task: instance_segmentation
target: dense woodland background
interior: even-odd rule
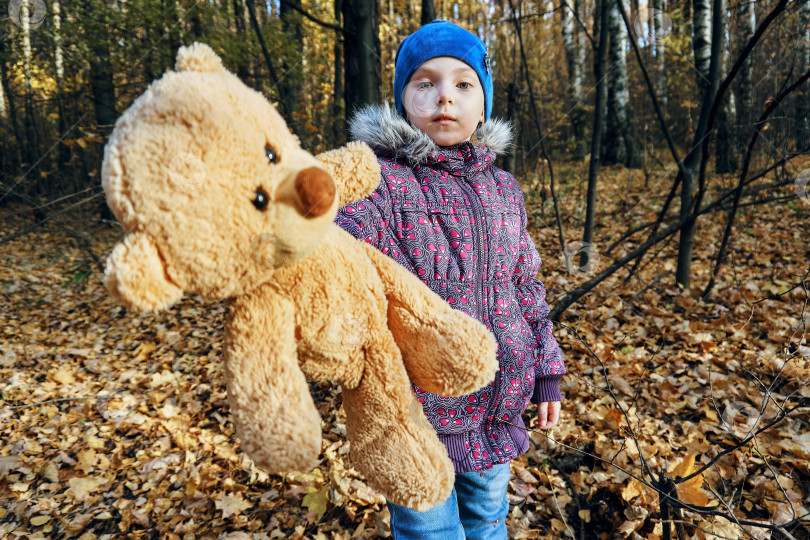
[[[313,471],[270,477],[255,468],[237,445],[225,400],[221,355],[224,306],[188,298],[166,314],[134,316],[112,302],[101,285],[104,258],[122,233],[104,204],[99,175],[103,148],[117,118],[151,82],[172,67],[178,47],[200,40],[212,46],[236,75],[274,102],[306,149],[317,154],[346,143],[346,117],[363,103],[391,100],[394,52],[401,39],[432,18],[448,18],[478,34],[488,44],[495,84],[494,115],[511,119],[517,147],[498,164],[515,173],[526,193],[531,232],[545,261],[539,276],[547,286],[557,338],[567,355],[566,399],[559,428],[531,434],[532,449],[512,465],[510,538],[810,538],[810,472],[808,307],[810,280],[810,0],[756,0],[369,1],[141,0],[13,0],[0,4],[0,500],[0,537],[165,538],[369,538],[389,536],[386,506],[350,465],[339,387],[312,383],[326,431],[322,464]]]

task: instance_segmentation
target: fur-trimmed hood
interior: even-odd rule
[[[375,104],[367,105],[356,111],[349,123],[351,139],[364,142],[373,149],[391,152],[413,164],[422,164],[428,161],[430,155],[451,147],[440,147],[425,133],[413,126],[396,112],[388,102],[379,105]],[[512,145],[513,127],[510,121],[496,118],[491,118],[476,131],[477,146],[483,147],[496,154],[507,153]]]

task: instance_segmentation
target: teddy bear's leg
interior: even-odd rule
[[[356,387],[343,389],[344,406],[347,417],[347,432],[350,438],[352,463],[366,478],[370,485],[381,492],[391,502],[418,510],[425,510],[445,500],[450,495],[454,480],[454,471],[445,449],[425,417],[421,405],[414,396],[391,333],[385,332],[377,342],[366,347],[366,363],[362,377]]]
[[[364,247],[382,280],[388,302],[388,324],[400,349],[406,369],[411,380],[427,391],[444,396],[458,396],[470,393],[483,387],[493,379],[498,366],[496,355],[497,344],[493,336],[482,323],[460,311],[454,309],[440,297],[428,289],[422,281],[391,259],[368,244],[363,243]]]
[[[245,450],[258,465],[269,472],[307,471],[315,465],[321,448],[321,419],[309,392],[308,384],[298,364],[294,327],[294,307],[289,300],[264,288],[247,298],[238,298],[230,305],[226,335],[225,366],[229,402],[239,437]]]

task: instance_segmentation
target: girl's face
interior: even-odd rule
[[[467,63],[452,57],[436,57],[421,64],[413,74],[405,88],[402,102],[408,118],[414,126],[424,132],[440,146],[451,146],[470,139],[479,122],[483,122],[485,105],[483,89],[476,73]]]

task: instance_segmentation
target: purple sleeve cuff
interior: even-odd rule
[[[535,382],[535,386],[533,394],[531,398],[531,402],[536,404],[538,403],[556,401],[563,401],[563,397],[559,388],[559,383],[563,375],[561,374],[555,374],[537,378]]]

